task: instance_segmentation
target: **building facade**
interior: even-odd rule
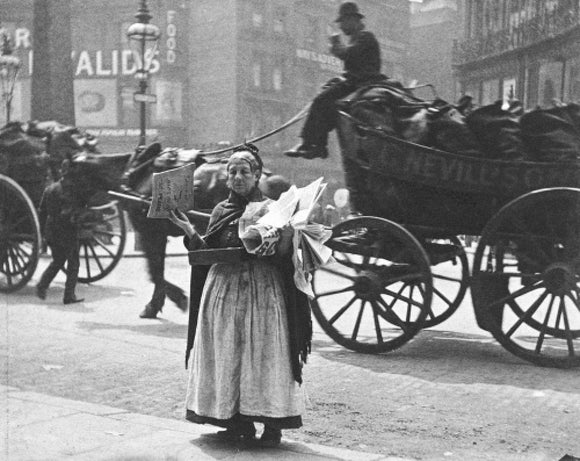
[[[234,144],[254,138],[278,127],[298,113],[313,97],[324,82],[342,73],[342,62],[328,53],[328,35],[339,30],[334,23],[340,0],[148,0],[153,22],[160,28],[162,34],[151,72],[149,89],[158,101],[147,106],[148,141],[158,140],[165,146],[197,147],[207,150],[224,143]],[[99,139],[104,152],[132,150],[138,141],[139,107],[133,98],[138,86],[134,76],[136,66],[126,36],[127,27],[132,23],[139,3],[135,0],[71,0],[72,49],[76,126],[92,131]],[[401,80],[405,80],[409,33],[409,0],[358,0],[358,4],[369,30],[373,31],[381,44],[385,74]],[[33,35],[32,0],[3,0],[0,23],[10,31],[19,57],[24,64],[15,90],[13,119],[29,120],[30,116]],[[280,153],[297,142],[301,122],[259,143],[263,152],[276,160],[274,169],[282,169],[295,180],[306,167],[303,161],[287,159]],[[341,178],[337,152],[333,160],[324,164],[314,161],[307,166],[312,175],[331,172]]]
[[[580,0],[467,0],[465,11],[465,37],[455,45],[454,60],[457,81],[461,92],[471,94],[479,104],[488,104],[500,99],[518,98],[526,108],[550,106],[556,99],[565,102],[580,100]]]
[[[462,10],[463,0],[425,0],[420,3],[415,1],[411,5],[410,41],[409,59],[407,69],[408,79],[415,82],[419,85],[430,84],[434,86],[438,96],[445,100],[452,102],[457,100],[457,90],[454,79],[453,60],[453,47],[455,42],[463,38],[463,23]],[[425,96],[429,96],[428,92],[424,91]]]

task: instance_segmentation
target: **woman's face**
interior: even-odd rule
[[[233,191],[243,196],[248,196],[254,189],[257,185],[260,175],[259,171],[253,171],[249,162],[242,159],[232,159],[228,166],[228,178],[227,183],[229,188]]]

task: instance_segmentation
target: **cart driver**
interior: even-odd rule
[[[387,78],[380,73],[381,61],[379,44],[374,34],[366,30],[362,20],[363,16],[354,2],[345,2],[340,5],[338,15],[336,20],[341,30],[349,39],[349,44],[343,44],[338,34],[330,36],[330,52],[344,62],[344,72],[342,77],[332,79],[324,85],[322,92],[317,95],[312,103],[301,133],[302,142],[294,148],[284,154],[291,157],[299,157],[307,159],[328,157],[327,142],[329,132],[335,128],[337,116],[335,102],[353,92],[362,85]]]

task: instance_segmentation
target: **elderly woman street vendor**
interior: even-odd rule
[[[192,266],[191,308],[186,365],[190,368],[186,404],[186,418],[191,422],[203,424],[207,423],[226,428],[219,436],[266,446],[277,446],[281,439],[281,429],[301,428],[304,403],[301,371],[310,348],[312,325],[307,297],[295,287],[293,280],[292,247],[292,228],[268,230],[264,237],[279,237],[273,255],[265,256],[262,251],[252,255],[245,251],[239,233],[240,221],[256,219],[267,211],[270,201],[263,198],[258,185],[262,170],[262,161],[255,146],[248,144],[235,150],[227,165],[229,197],[214,208],[206,235],[201,237],[183,213],[175,211],[170,220],[184,230],[188,250],[240,247],[236,261],[205,266]],[[257,440],[255,422],[263,423],[264,429],[261,438]]]

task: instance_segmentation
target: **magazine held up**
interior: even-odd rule
[[[191,163],[177,168],[162,172],[153,174],[152,185],[152,202],[147,215],[148,218],[169,218],[171,211],[176,209],[185,212],[194,208],[194,180],[195,164]]]
[[[278,200],[270,203],[266,209],[261,202],[250,203],[247,207],[239,222],[239,234],[244,246],[249,253],[267,256],[275,253],[279,237],[279,233],[272,234],[271,228],[280,229],[289,224],[294,229],[293,240],[293,253],[292,257],[295,269],[294,282],[299,289],[310,297],[314,296],[310,283],[313,271],[322,266],[332,261],[332,250],[323,244],[331,237],[332,231],[317,223],[311,222],[311,216],[327,185],[322,177],[304,187],[298,188],[294,185],[287,191],[282,194]]]

